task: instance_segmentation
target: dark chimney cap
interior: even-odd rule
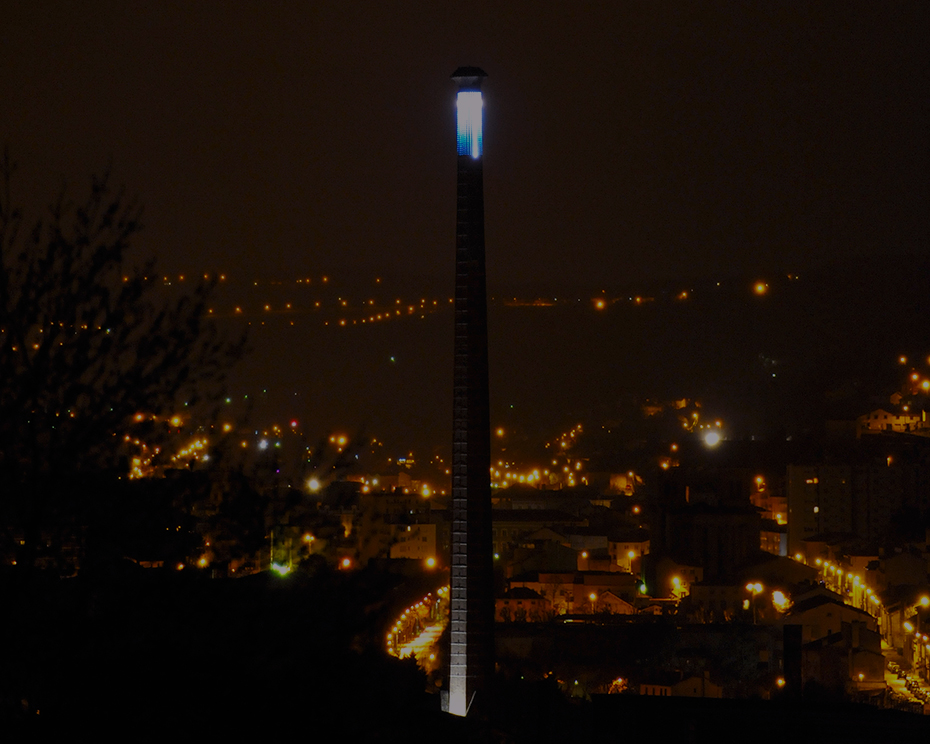
[[[488,75],[480,68],[472,66],[463,66],[455,70],[451,77],[458,84],[459,90],[480,90],[483,80]]]

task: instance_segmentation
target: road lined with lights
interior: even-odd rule
[[[403,611],[389,631],[386,638],[386,645],[388,653],[399,658],[414,656],[421,667],[428,672],[435,668],[438,656],[438,641],[448,623],[449,615],[448,609],[449,589],[448,585],[437,590],[435,594],[431,592],[418,602]]]

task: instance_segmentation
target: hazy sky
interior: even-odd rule
[[[691,0],[594,3],[277,2],[4,0],[0,35],[0,138],[21,166],[21,189],[34,205],[49,200],[63,180],[78,187],[106,166],[145,206],[144,244],[168,271],[214,270],[272,278],[348,270],[425,275],[451,285],[454,238],[454,87],[448,77],[458,65],[479,65],[487,71],[485,157],[489,278],[492,285],[623,282],[767,267],[804,269],[833,256],[927,246],[929,55],[925,44],[930,12],[927,2],[699,3]]]

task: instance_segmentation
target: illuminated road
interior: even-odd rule
[[[387,636],[387,652],[400,658],[414,656],[421,667],[428,672],[435,668],[437,661],[437,644],[448,621],[448,586],[438,589],[435,598],[431,592],[419,602],[407,608],[399,617]]]
[[[435,647],[446,625],[446,620],[441,620],[427,628],[415,638],[400,647],[397,655],[402,659],[413,654],[421,666],[428,667],[430,662],[435,660]]]

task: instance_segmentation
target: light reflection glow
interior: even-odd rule
[[[482,95],[480,91],[460,91],[457,95],[457,155],[469,155],[474,159],[481,157],[483,136],[482,130],[483,108]]]

